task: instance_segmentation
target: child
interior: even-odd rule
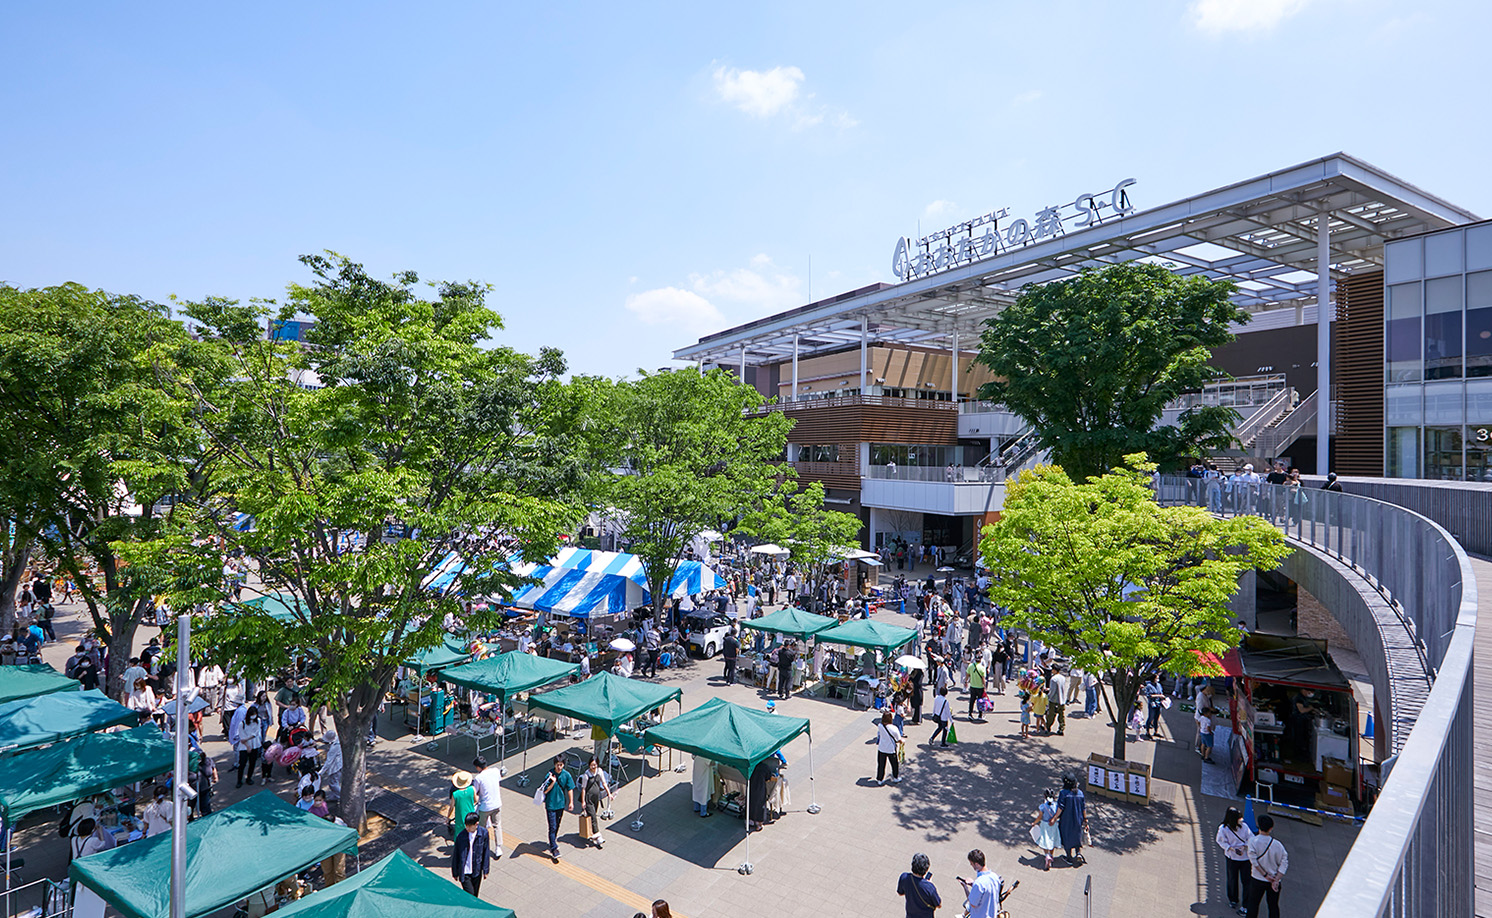
[[[1204,707],[1199,710],[1196,716],[1199,730],[1199,752],[1204,762],[1213,763],[1212,755],[1214,740],[1213,731],[1214,727],[1213,718],[1217,711],[1210,707]]]
[[[1021,690],[1016,693],[1020,703],[1020,722],[1021,726],[1020,733],[1021,737],[1029,737],[1029,728],[1031,720],[1031,706],[1030,695],[1026,690]]]
[[[1035,680],[1035,686],[1030,696],[1029,705],[1038,725],[1044,725],[1048,706],[1048,700],[1043,677],[1038,676]]]

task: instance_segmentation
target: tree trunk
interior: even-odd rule
[[[367,784],[366,779],[366,739],[383,694],[381,685],[365,685],[355,689],[346,699],[329,707],[343,753],[341,800],[341,819],[361,833],[366,829]]]
[[[0,634],[9,635],[15,625],[15,601],[16,593],[29,562],[30,550],[30,541],[19,537],[14,543],[9,543],[7,534],[6,550],[0,554]],[[5,520],[0,520],[0,525],[6,524]]]
[[[119,621],[120,616],[110,617],[107,642],[108,656],[105,684],[105,691],[108,696],[123,701],[129,690],[123,683],[123,675],[129,664],[136,627]]]
[[[1127,731],[1130,714],[1133,710],[1138,698],[1139,678],[1129,673],[1111,673],[1114,699],[1114,734],[1112,756],[1117,759],[1124,760],[1127,740]]]

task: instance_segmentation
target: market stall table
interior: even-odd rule
[[[498,699],[499,718],[504,718],[508,700],[514,696],[576,675],[580,668],[578,664],[563,662],[527,653],[510,652],[448,669],[443,672],[443,681],[494,696]],[[499,733],[499,761],[505,758],[505,729]],[[527,746],[525,742],[523,749],[525,772]]]

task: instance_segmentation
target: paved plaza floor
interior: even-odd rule
[[[1020,738],[1016,697],[1006,693],[984,723],[968,721],[965,701],[955,702],[957,746],[929,748],[930,720],[911,727],[902,784],[876,787],[873,714],[838,701],[802,696],[777,702],[778,713],[811,719],[813,780],[807,736],[788,745],[791,811],[750,838],[751,876],[736,871],[747,858],[742,822],[724,813],[703,819],[691,813],[690,774],[649,770],[642,787],[641,831],[629,830],[638,798],[638,758],[625,758],[632,779],[619,793],[604,849],[579,848],[577,817],[567,813],[561,831],[562,860],[554,865],[544,851],[545,815],[531,800],[534,785],[519,787],[522,757],[510,750],[503,799],[504,856],[481,891],[483,898],[513,908],[522,917],[630,918],[657,898],[669,900],[675,915],[697,918],[903,914],[895,886],[915,851],[927,852],[947,915],[958,915],[962,899],[955,876],[970,875],[964,854],[973,847],[985,850],[992,870],[1022,884],[1007,904],[1013,916],[1146,918],[1230,915],[1223,893],[1224,864],[1213,838],[1227,801],[1202,794],[1190,716],[1174,708],[1167,715],[1166,741],[1130,743],[1126,757],[1153,765],[1153,800],[1148,806],[1089,798],[1092,843],[1084,866],[1070,867],[1058,859],[1047,873],[1028,832],[1043,790],[1056,789],[1065,770],[1081,777],[1086,756],[1112,748],[1107,716],[1069,719],[1066,736]],[[369,755],[371,795],[385,794],[405,852],[447,877],[451,844],[445,836],[442,806],[453,770],[471,768],[472,740],[458,737],[430,744],[411,738],[396,707],[380,720],[381,738]],[[1284,901],[1287,914],[1314,914],[1357,830],[1331,820],[1318,827],[1280,818],[1276,833],[1291,855]],[[753,687],[723,685],[719,661],[695,661],[660,676],[681,688],[686,711],[713,696],[762,708],[767,696]],[[25,820],[18,841],[28,861],[27,878],[65,873],[65,843],[55,835],[55,816]],[[214,805],[226,806],[263,786],[235,790],[217,717],[207,719],[207,745],[223,774]],[[530,749],[527,775],[538,781],[553,755],[570,749],[588,756],[591,745],[587,728]],[[59,641],[43,655],[59,669],[72,647],[65,639],[82,631],[76,606],[59,610]],[[269,786],[288,798],[293,783],[282,776]],[[907,625],[911,619],[884,613],[884,620]],[[823,808],[816,816],[805,812],[812,799]]]

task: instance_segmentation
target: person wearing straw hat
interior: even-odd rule
[[[467,814],[475,814],[477,809],[476,802],[476,792],[473,786],[473,776],[468,772],[460,769],[452,777],[452,828],[453,834],[460,832],[465,825]]]

